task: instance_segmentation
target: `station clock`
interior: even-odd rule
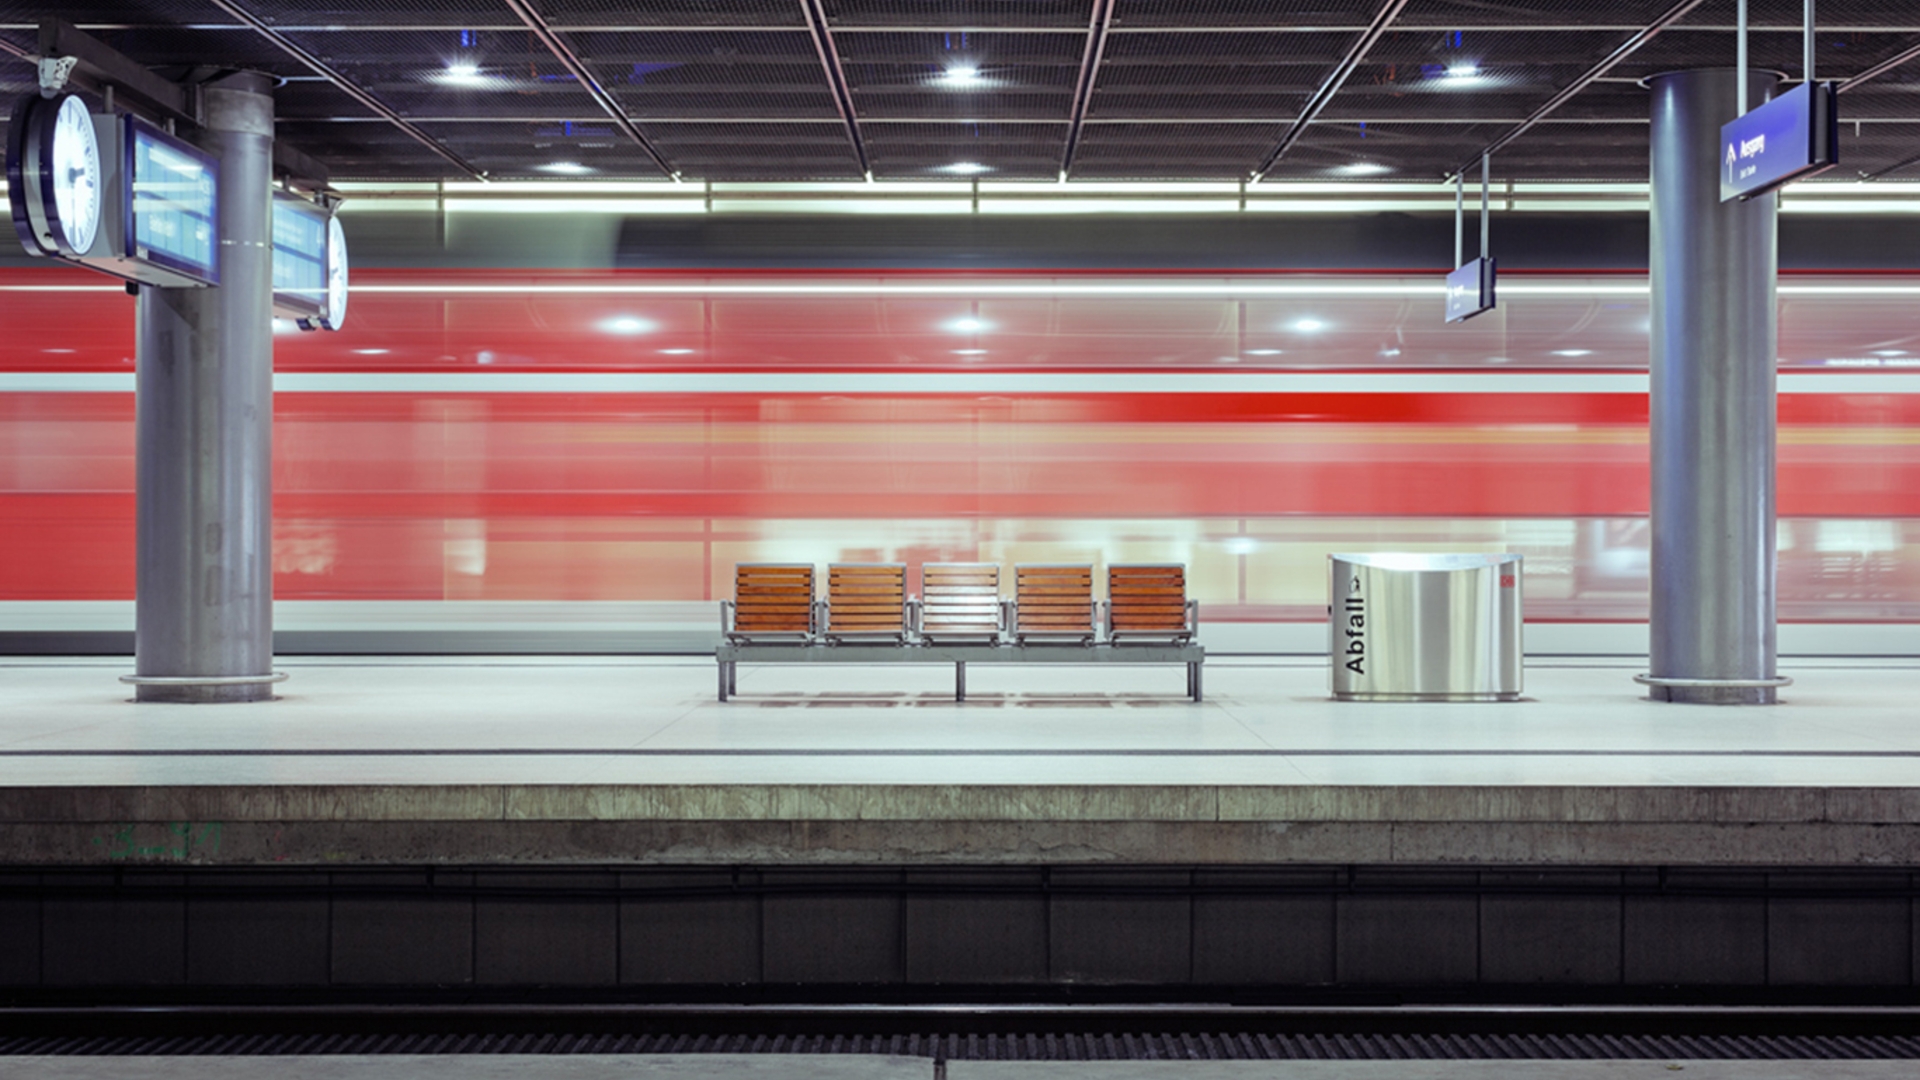
[[[7,171],[9,198],[15,229],[28,253],[43,256],[78,257],[92,249],[100,228],[106,191],[102,158],[91,113],[79,97],[69,94],[48,98],[29,94],[14,107],[8,132]]]

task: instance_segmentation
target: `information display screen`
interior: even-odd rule
[[[218,284],[217,185],[217,161],[212,155],[143,122],[130,118],[127,145],[131,183],[129,254],[207,284]]]
[[[273,243],[273,298],[276,314],[290,318],[313,318],[325,313],[327,300],[328,268],[327,256],[328,216],[321,207],[293,196],[275,193],[272,225]]]

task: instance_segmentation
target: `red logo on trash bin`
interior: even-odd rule
[[[1511,588],[1515,586],[1516,580],[1515,575],[1509,574],[1501,574],[1499,584],[1501,588]]]

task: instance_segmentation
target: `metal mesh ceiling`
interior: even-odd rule
[[[282,135],[347,179],[466,175],[280,46],[292,42],[430,139],[491,176],[661,177],[652,157],[601,105],[618,108],[661,158],[688,180],[859,178],[856,137],[876,178],[1054,178],[1071,137],[1073,178],[1242,180],[1272,152],[1387,0],[1113,0],[1106,28],[1090,35],[1096,0],[817,0],[827,33],[824,43],[807,27],[808,0],[533,0],[566,60],[500,0],[236,0],[270,29],[253,31],[207,0],[0,0],[0,38],[31,47],[36,20],[57,13],[155,68],[252,67],[288,78],[277,99]],[[1472,157],[1671,7],[1674,0],[1411,0],[1267,176],[1274,179],[1432,180]],[[1733,0],[1708,0],[1496,156],[1495,176],[1534,179],[1644,179],[1647,101],[1636,80],[1660,71],[1731,64]],[[1893,168],[1911,180],[1920,151],[1920,59],[1843,95],[1843,178]],[[1920,1],[1820,0],[1816,61],[1820,77],[1845,80],[1920,43]],[[1753,0],[1752,63],[1799,78],[1801,0]],[[32,70],[0,57],[0,89],[26,90]],[[590,74],[601,93],[578,82],[566,58]],[[853,112],[852,131],[835,102],[842,91]]]

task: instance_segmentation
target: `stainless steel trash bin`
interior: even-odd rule
[[[1515,554],[1378,554],[1330,554],[1330,672],[1332,693],[1337,699],[1361,701],[1515,701],[1522,693],[1522,557]]]

